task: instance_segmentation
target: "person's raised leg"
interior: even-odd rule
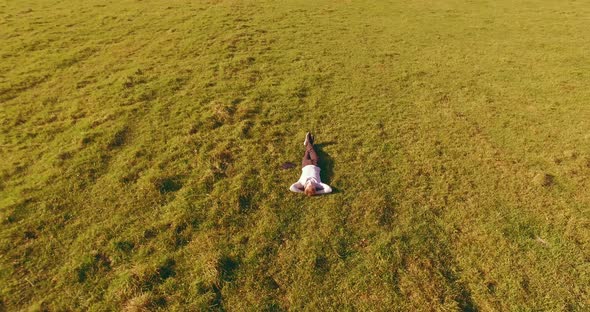
[[[319,157],[315,150],[313,146],[313,144],[308,144],[306,147],[306,154],[309,159],[309,164],[311,164],[317,166],[318,166],[319,161]]]
[[[313,165],[313,162],[310,156],[309,149],[307,149],[307,144],[306,147],[306,151],[304,153],[302,160],[302,167],[304,167],[308,165]]]
[[[317,166],[319,162],[319,158],[313,146],[314,138],[312,134],[308,132],[305,139],[304,143],[306,150],[303,156],[302,163],[302,167],[304,167],[308,165],[313,165]]]

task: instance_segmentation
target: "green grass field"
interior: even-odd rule
[[[164,310],[275,311],[588,311],[590,305],[590,5],[585,1],[539,0],[343,1],[35,0],[1,1],[0,9],[0,311],[141,311]],[[314,131],[322,160],[322,179],[334,187],[334,194],[310,198],[287,191],[300,176],[300,168],[281,169],[283,162],[300,163],[305,131]]]

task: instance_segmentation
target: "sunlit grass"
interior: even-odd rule
[[[590,78],[588,17],[590,6],[580,1],[409,1],[117,1],[31,1],[0,2],[0,220],[0,310],[270,310],[410,310],[564,310],[585,311],[590,304],[590,210]],[[288,187],[299,178],[299,169],[281,169],[284,162],[299,163],[305,131],[315,133],[322,162],[322,180],[333,186],[334,194],[311,198],[288,192]]]

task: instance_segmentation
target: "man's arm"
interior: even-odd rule
[[[303,185],[300,183],[299,182],[292,184],[290,187],[290,191],[298,193],[303,193]]]
[[[320,183],[321,187],[321,189],[318,188],[316,191],[316,194],[325,194],[330,193],[332,192],[332,188],[328,185],[324,183]]]

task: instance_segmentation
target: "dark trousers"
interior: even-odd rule
[[[302,167],[304,167],[308,165],[313,165],[318,166],[319,161],[319,157],[314,149],[312,144],[307,144],[305,153],[304,154],[302,161]]]

